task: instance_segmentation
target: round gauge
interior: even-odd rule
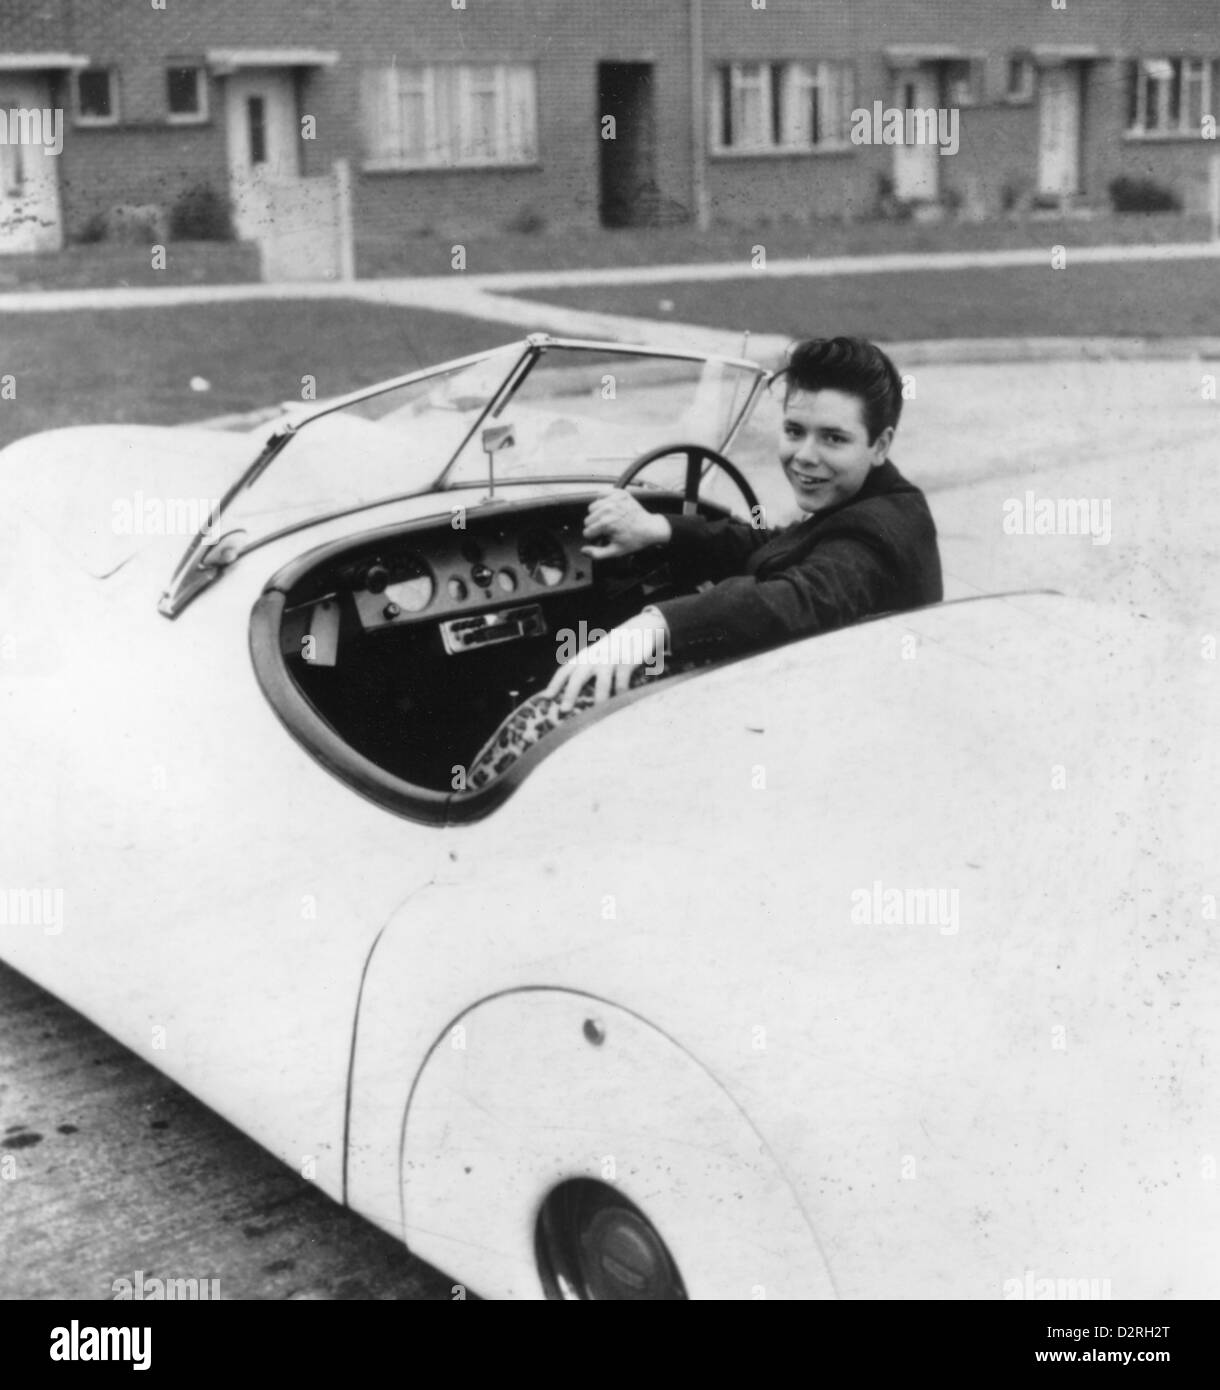
[[[497,587],[504,593],[514,593],[518,586],[517,578],[511,569],[500,569],[496,576]]]
[[[449,597],[455,601],[461,601],[465,600],[468,594],[468,589],[464,580],[459,577],[451,577],[447,586]]]
[[[568,559],[561,542],[551,532],[536,530],[527,533],[519,541],[518,553],[521,564],[534,582],[548,588],[558,586],[567,575]]]
[[[417,613],[423,610],[431,601],[435,591],[435,581],[426,563],[417,555],[410,554],[396,558],[392,564],[392,581],[386,585],[385,594],[406,613]]]

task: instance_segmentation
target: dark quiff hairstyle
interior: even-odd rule
[[[827,339],[810,339],[793,344],[788,351],[787,365],[776,375],[782,378],[785,402],[796,390],[812,392],[831,389],[859,397],[863,405],[863,414],[871,445],[886,427],[897,428],[903,405],[901,377],[890,358],[871,342],[858,338],[840,336]]]

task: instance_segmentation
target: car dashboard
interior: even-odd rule
[[[371,530],[316,547],[272,576],[252,614],[251,649],[263,689],[283,721],[304,745],[366,793],[412,816],[450,815],[449,799],[470,761],[507,715],[549,684],[557,666],[601,630],[608,630],[673,589],[663,547],[593,563],[582,551],[585,516],[596,492],[538,501],[493,503]],[[675,514],[682,506],[681,496],[657,491],[647,497],[648,508]]]
[[[556,599],[568,598],[593,586],[593,562],[581,552],[587,498],[523,510],[509,506],[457,511],[447,520],[432,519],[372,534],[333,557],[323,553],[305,575],[294,576],[288,595],[288,615],[306,616],[321,603],[347,598],[360,633],[369,638],[397,630],[436,626],[446,652],[454,656],[487,645],[546,633],[544,612]],[[300,621],[285,623],[285,652],[298,646]]]
[[[591,560],[581,554],[583,507],[521,526],[511,517],[471,519],[455,516],[453,523],[420,536],[405,536],[348,566],[340,577],[353,600],[361,627],[366,634],[423,621],[437,622],[446,651],[452,654],[520,636],[539,635],[544,631],[541,601],[589,587],[592,582]]]

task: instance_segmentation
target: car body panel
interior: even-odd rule
[[[168,622],[156,612],[156,596],[179,540],[161,541],[103,584],[64,564],[48,541],[39,548],[50,568],[33,601],[8,614],[15,659],[0,664],[11,777],[22,787],[22,806],[1,847],[4,885],[62,891],[65,917],[61,933],[9,926],[4,933],[4,958],[84,1013],[296,1167],[312,1155],[322,1187],[340,1196],[347,1061],[361,971],[370,942],[389,914],[430,876],[434,845],[414,827],[384,816],[304,757],[282,728],[256,685],[247,648],[248,614],[267,575],[262,566],[234,567],[190,624]],[[36,666],[23,661],[25,651],[42,652]]]
[[[948,605],[807,641],[725,668],[608,717],[543,762],[512,800],[513,838],[485,823],[463,833],[461,857],[384,932],[366,980],[354,1066],[351,1201],[386,1222],[406,1191],[408,1235],[423,1253],[443,1253],[411,1222],[410,1177],[382,1161],[417,1058],[453,1021],[441,1001],[509,989],[584,990],[651,1023],[700,1063],[748,1115],[789,1179],[843,1297],[997,1297],[1029,1268],[1049,1277],[1110,1279],[1116,1297],[1198,1296],[1217,1285],[1216,1194],[1203,1180],[1204,1140],[1220,1117],[1203,1062],[1216,1043],[1220,966],[1198,931],[1211,849],[1198,810],[1215,776],[1214,676],[1191,635],[1049,596]],[[957,924],[867,921],[877,886],[957,893]],[[566,1071],[539,1067],[501,1097],[501,1114],[564,1111],[576,1089]],[[455,952],[430,981],[408,973],[443,920],[472,924],[480,948]],[[654,1075],[640,1081],[639,1122],[664,1135],[669,1084]],[[531,1230],[520,1218],[511,1284],[529,1283]],[[481,1239],[473,1208],[466,1228],[446,1229],[443,1248]],[[539,1172],[539,1193],[572,1173],[566,1161]],[[632,790],[639,768],[660,769],[644,799]],[[546,853],[523,859],[517,836],[546,842]],[[757,1272],[745,1284],[783,1288],[783,1274]],[[365,1097],[396,1097],[379,1111]]]

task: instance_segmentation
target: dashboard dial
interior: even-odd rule
[[[429,568],[422,558],[412,553],[404,556],[396,557],[391,566],[392,577],[384,591],[387,597],[405,613],[418,613],[428,606],[435,592],[435,581]]]
[[[511,569],[505,568],[496,573],[496,585],[503,593],[514,593],[519,585],[516,576]]]
[[[454,576],[450,579],[447,586],[449,596],[452,600],[460,602],[465,600],[468,594],[468,589],[465,582],[462,578]]]
[[[549,531],[535,530],[526,533],[520,540],[518,554],[521,564],[534,582],[544,587],[553,588],[560,584],[566,576],[568,567],[567,555],[560,540]]]

